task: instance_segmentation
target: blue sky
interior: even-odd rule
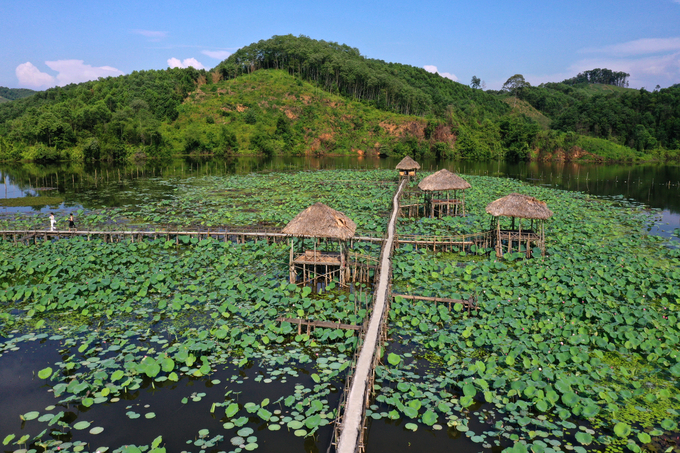
[[[641,0],[503,1],[335,1],[177,1],[34,1],[0,0],[3,19],[0,29],[0,86],[40,89],[112,75],[126,74],[135,70],[156,69],[186,65],[211,68],[240,47],[279,34],[307,35],[313,38],[344,43],[357,48],[367,57],[425,67],[468,85],[473,74],[485,81],[488,88],[499,89],[507,78],[519,72],[533,84],[562,80],[584,70],[601,67],[630,72],[630,87],[653,89],[657,84],[664,87],[680,82],[680,0]]]

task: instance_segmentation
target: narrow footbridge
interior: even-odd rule
[[[235,227],[226,229],[204,230],[150,229],[143,229],[137,230],[133,229],[69,230],[0,230],[0,237],[5,241],[28,244],[48,240],[56,240],[74,237],[85,237],[89,240],[97,238],[109,243],[127,241],[137,242],[145,240],[163,239],[179,243],[182,237],[205,239],[211,238],[219,241],[243,243],[247,241],[264,241],[268,243],[285,242],[292,236],[282,233],[280,229],[268,228],[257,228]],[[351,242],[371,242],[380,243],[384,241],[383,237],[364,233],[353,237]]]
[[[336,452],[341,453],[352,453],[363,450],[363,434],[365,422],[365,409],[370,397],[370,391],[374,378],[375,368],[380,358],[379,353],[382,341],[386,335],[386,318],[390,301],[391,281],[391,261],[392,253],[395,243],[395,227],[397,218],[399,214],[399,200],[406,181],[402,181],[393,199],[393,207],[388,227],[386,239],[383,243],[380,260],[378,284],[374,293],[374,300],[368,325],[359,348],[353,375],[349,378],[348,389],[341,404],[336,425]]]

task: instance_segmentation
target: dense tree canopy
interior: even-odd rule
[[[152,156],[162,144],[162,138],[158,130],[161,122],[174,120],[178,114],[177,108],[196,84],[201,73],[193,68],[156,71],[137,71],[127,76],[103,78],[95,81],[52,88],[25,98],[0,104],[0,146],[5,158],[17,157],[29,146],[35,154],[28,156],[36,160],[56,158],[61,150],[80,145],[84,158],[98,158],[116,159],[126,156],[125,147],[133,144]],[[8,150],[11,143],[13,151]]]
[[[132,156],[161,156],[176,152],[245,153],[250,152],[299,154],[309,152],[354,152],[358,142],[386,154],[453,155],[471,159],[511,158],[522,159],[577,149],[610,159],[634,158],[653,151],[680,148],[680,86],[651,91],[626,89],[629,74],[600,68],[586,71],[564,81],[532,87],[520,73],[509,78],[500,92],[484,91],[484,82],[474,75],[469,87],[413,66],[366,58],[355,48],[342,44],[286,35],[244,46],[209,72],[192,68],[134,72],[128,75],[54,88],[41,92],[0,88],[0,127],[0,159],[48,160],[53,159],[126,159]],[[327,110],[330,100],[317,93],[336,96],[333,105],[352,103],[352,111]],[[269,82],[289,90],[272,97]],[[272,76],[248,79],[255,72]],[[193,107],[202,104],[210,105],[210,111]],[[260,90],[251,96],[248,90]],[[295,107],[287,102],[293,97]]]
[[[564,80],[562,83],[569,85],[574,85],[583,83],[600,84],[611,85],[621,87],[628,87],[628,82],[627,80],[630,74],[623,72],[618,72],[603,68],[604,69],[596,68],[596,69],[585,71],[572,78]]]
[[[9,88],[0,86],[0,103],[23,98],[31,95],[36,93],[36,91],[28,89],[20,88]]]
[[[509,111],[507,105],[492,96],[416,67],[366,58],[361,55],[358,49],[332,42],[321,41],[302,36],[285,35],[258,42],[240,49],[219,65],[218,69],[224,78],[231,78],[260,69],[285,69],[290,73],[314,82],[326,90],[356,99],[367,101],[379,108],[406,114],[443,114],[450,105],[467,112],[473,106],[487,115],[499,116]]]
[[[539,87],[531,87],[521,90],[518,96],[552,119],[551,127],[557,130],[577,133],[610,140],[640,150],[650,150],[660,147],[677,150],[680,146],[680,87],[672,87],[651,92],[644,89],[637,90],[621,88],[609,90],[604,87],[585,84],[572,86],[562,83],[558,84],[545,84]]]

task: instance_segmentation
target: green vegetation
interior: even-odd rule
[[[680,253],[646,231],[655,217],[640,207],[498,178],[466,176],[472,186],[466,197],[470,216],[441,219],[399,219],[398,233],[435,234],[478,232],[489,226],[482,207],[499,196],[516,191],[544,199],[555,214],[547,226],[547,257],[526,259],[513,252],[498,262],[492,254],[432,253],[399,246],[393,259],[393,290],[398,293],[455,298],[479,297],[479,312],[468,315],[461,307],[397,298],[389,310],[390,340],[377,373],[375,402],[366,414],[373,419],[402,420],[405,430],[448,430],[451,437],[460,432],[486,449],[514,445],[512,452],[631,450],[635,452],[668,433],[677,432],[680,370],[678,308],[680,301]],[[177,416],[201,420],[205,427],[181,440],[198,447],[231,445],[248,451],[256,449],[261,430],[284,431],[309,440],[336,416],[330,396],[341,386],[357,344],[352,332],[321,328],[307,334],[275,319],[283,317],[362,324],[371,293],[349,294],[330,285],[320,294],[287,283],[289,248],[284,244],[218,242],[181,236],[179,242],[162,240],[112,244],[75,238],[28,245],[0,241],[0,355],[20,354],[26,345],[39,340],[59,352],[55,362],[29,365],[56,401],[49,408],[36,407],[16,416],[16,425],[5,427],[7,446],[37,445],[49,452],[85,445],[85,432],[103,438],[117,429],[107,416],[115,409],[130,420],[172,422]],[[138,204],[78,214],[79,225],[99,226],[114,222],[139,222],[151,226],[282,225],[313,201],[324,201],[355,220],[360,229],[383,232],[397,176],[390,170],[358,172],[340,170],[194,178],[177,183],[175,195],[161,202],[140,197]],[[132,403],[145,385],[175,397],[176,409],[169,412]],[[183,393],[182,380],[226,385],[225,391]],[[21,215],[12,223],[30,226],[43,219]],[[57,409],[68,404],[81,409],[75,416]],[[38,433],[21,437],[22,423]],[[117,404],[130,404],[125,413]],[[207,399],[212,405],[193,405]]]
[[[332,390],[341,385],[357,340],[353,332],[333,329],[315,329],[313,333],[300,335],[292,325],[275,321],[278,316],[323,320],[342,320],[360,324],[367,312],[329,286],[328,293],[311,296],[311,290],[287,284],[287,245],[235,244],[185,238],[177,246],[174,241],[108,244],[84,239],[64,240],[33,246],[15,246],[9,242],[1,243],[0,296],[0,355],[20,354],[27,343],[39,340],[60,351],[61,361],[32,371],[47,384],[40,389],[53,392],[55,405],[16,415],[16,426],[2,426],[4,432],[21,431],[26,423],[44,431],[15,440],[12,445],[30,444],[48,451],[83,451],[83,429],[94,435],[114,434],[111,451],[145,437],[126,434],[123,438],[106,416],[93,422],[86,408],[98,406],[97,414],[119,411],[117,407],[137,398],[138,390],[150,385],[175,397],[174,412],[154,412],[154,407],[128,406],[125,414],[130,420],[159,418],[161,422],[176,423],[176,417],[197,417],[216,431],[185,432],[187,443],[204,447],[221,443],[230,432],[232,445],[250,451],[258,448],[255,427],[290,431],[300,438],[311,437],[334,418],[335,409],[327,401]],[[189,398],[180,387],[175,391],[177,381],[204,381],[211,386],[222,383],[213,376],[218,369],[228,389],[215,396],[209,412],[193,405],[208,395],[195,391]],[[279,398],[250,401],[250,388],[259,392],[278,392]],[[79,420],[62,410],[67,404],[81,408]],[[282,394],[279,386],[288,382],[295,386]],[[16,438],[14,434],[6,435],[4,446]]]
[[[345,213],[356,223],[359,230],[383,232],[396,183],[394,170],[363,171],[334,170],[312,173],[275,173],[194,178],[170,182],[175,189],[173,196],[159,201],[155,195],[136,190],[135,199],[120,207],[91,210],[79,210],[76,214],[78,227],[83,229],[112,230],[126,228],[131,224],[141,227],[155,228],[160,226],[174,228],[239,226],[252,225],[282,227],[301,211],[316,202],[323,202]],[[45,227],[47,220],[45,215],[23,214],[8,214],[0,218],[0,228],[17,229],[29,229]]]
[[[232,79],[202,86],[188,97],[184,104],[178,108],[179,115],[176,121],[163,127],[160,131],[174,153],[193,153],[233,154],[239,152],[255,154],[347,154],[356,152],[423,155],[453,155],[455,138],[449,125],[443,121],[382,111],[372,106],[323,91],[280,70],[261,70]]]
[[[52,88],[29,97],[0,105],[0,160],[72,160],[103,159],[114,160],[125,159],[137,153],[150,156],[167,154],[159,130],[162,121],[172,121],[178,116],[177,108],[196,85],[202,73],[192,68],[160,71],[148,71],[134,72],[130,75]]]
[[[134,72],[129,75],[54,88],[22,98],[12,90],[13,101],[0,104],[0,160],[52,161],[59,160],[130,160],[192,153],[288,155],[373,153],[485,160],[502,158],[515,159],[614,160],[671,159],[680,156],[680,94],[680,86],[650,92],[625,88],[627,74],[603,69],[591,70],[565,81],[532,87],[520,73],[509,78],[500,92],[482,91],[480,78],[473,77],[472,88],[412,66],[367,58],[347,45],[288,35],[278,36],[243,47],[210,71],[189,68]],[[579,136],[605,140],[613,145]]]
[[[62,197],[39,196],[31,196],[27,197],[5,198],[0,199],[0,206],[9,207],[34,207],[41,208],[47,206],[58,206],[64,201]]]
[[[8,102],[14,100],[24,98],[32,95],[37,92],[33,90],[20,88],[16,89],[9,88],[0,86],[0,103]]]
[[[594,199],[579,193],[559,191],[503,179],[467,176],[473,187],[468,195],[470,217],[446,219],[442,222],[402,219],[398,232],[428,234],[478,231],[488,226],[488,218],[481,209],[501,194],[518,191],[546,201],[555,214],[548,226],[548,257],[525,260],[517,252],[501,261],[463,252],[446,254],[418,251],[409,246],[398,248],[394,260],[394,289],[396,293],[455,298],[479,297],[479,312],[468,315],[461,307],[397,298],[389,311],[391,344],[386,349],[387,360],[378,372],[376,406],[371,408],[371,418],[402,419],[416,429],[420,426],[461,432],[487,449],[515,444],[512,451],[544,451],[605,449],[613,451],[649,449],[652,438],[676,432],[679,419],[680,356],[677,350],[680,334],[677,312],[680,301],[680,251],[664,246],[663,239],[646,235],[650,219],[645,211],[630,205]]]
[[[562,83],[569,85],[588,84],[598,84],[619,87],[628,87],[628,83],[627,79],[631,75],[624,72],[617,72],[604,68],[605,69],[596,68],[596,69],[585,71],[572,78],[564,80]]]
[[[448,109],[453,108],[475,117],[498,116],[507,112],[508,108],[501,101],[482,91],[472,89],[416,67],[367,58],[361,55],[358,49],[336,43],[300,36],[284,35],[261,41],[239,49],[216,68],[224,78],[232,78],[261,69],[283,69],[308,81],[312,81],[322,89],[354,99],[365,101],[381,109],[407,114],[443,116]]]
[[[613,143],[629,147],[641,152],[657,150],[680,150],[680,87],[676,86],[651,92],[644,89],[636,90],[610,85],[579,83],[571,84],[563,83],[546,83],[538,87],[523,87],[514,94],[551,119],[551,128],[565,132],[574,132],[582,135],[605,139]]]

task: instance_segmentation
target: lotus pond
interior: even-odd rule
[[[27,397],[16,399],[11,386],[3,391],[3,410],[0,419],[4,449],[11,451],[22,448],[43,451],[123,451],[237,451],[281,451],[276,445],[299,437],[298,448],[314,451],[318,441],[328,442],[329,428],[356,341],[352,331],[316,328],[311,334],[299,333],[290,324],[274,322],[278,316],[362,323],[371,294],[362,291],[351,295],[335,291],[332,283],[322,295],[285,283],[287,249],[285,245],[235,244],[185,238],[188,244],[160,241],[132,244],[106,244],[78,239],[57,241],[35,246],[0,245],[2,253],[0,308],[1,314],[0,373],[4,382],[11,382],[16,372]]]
[[[0,433],[4,451],[209,451],[322,451],[329,445],[332,420],[356,345],[356,337],[342,330],[316,329],[311,336],[275,319],[279,316],[360,324],[366,317],[371,290],[340,291],[331,285],[319,295],[287,284],[288,249],[283,245],[221,243],[184,237],[181,241],[107,244],[76,239],[26,246],[0,243]],[[491,256],[431,253],[403,247],[394,251],[394,292],[454,298],[478,295],[480,311],[469,316],[458,306],[448,307],[396,298],[390,312],[390,336],[376,383],[374,404],[369,411],[368,451],[498,451],[510,447],[519,452],[653,450],[671,453],[678,434],[678,356],[680,277],[678,250],[647,231],[660,219],[659,212],[625,199],[608,200],[507,179],[465,174],[473,187],[466,195],[468,218],[399,220],[399,233],[442,234],[473,232],[489,227],[483,208],[488,202],[516,190],[544,199],[555,213],[547,228],[548,257],[523,260],[514,255],[499,263]],[[392,170],[333,170],[222,176],[148,177],[148,183],[125,188],[124,203],[62,206],[59,215],[75,209],[79,228],[118,229],[130,224],[154,228],[179,227],[220,228],[226,225],[281,226],[310,204],[320,200],[348,214],[362,231],[383,233],[396,181]],[[5,210],[2,228],[44,228],[48,223],[40,211]]]
[[[509,192],[520,191],[546,201],[555,214],[548,226],[548,257],[524,260],[515,252],[499,262],[492,257],[457,253],[431,253],[405,246],[394,252],[394,293],[455,298],[479,297],[479,312],[468,315],[459,304],[450,311],[447,305],[396,298],[390,312],[390,340],[386,348],[387,359],[377,372],[375,404],[370,408],[371,428],[368,448],[388,441],[394,449],[408,448],[406,438],[388,439],[395,426],[405,430],[427,431],[431,440],[412,443],[410,450],[425,451],[424,445],[444,447],[451,437],[470,449],[489,450],[508,448],[515,452],[604,451],[672,451],[679,448],[677,423],[680,419],[680,325],[677,315],[680,304],[680,253],[663,238],[647,234],[657,215],[635,203],[605,201],[579,193],[527,186],[514,180],[467,176],[472,186],[466,199],[471,215],[465,218],[400,220],[399,232],[438,234],[449,231],[474,232],[488,225],[488,219],[479,214],[487,203]]]
[[[383,233],[396,185],[393,172],[376,170],[366,171],[335,170],[326,172],[271,173],[257,173],[242,175],[192,177],[167,181],[169,187],[166,194],[159,199],[158,192],[154,190],[146,191],[136,188],[137,195],[134,201],[124,205],[89,210],[80,208],[75,212],[79,229],[113,230],[133,226],[147,228],[223,228],[227,226],[242,226],[281,227],[301,211],[315,202],[320,201],[344,212],[354,220],[360,230]],[[46,217],[33,213],[9,212],[0,217],[0,228],[15,229],[47,228]]]

